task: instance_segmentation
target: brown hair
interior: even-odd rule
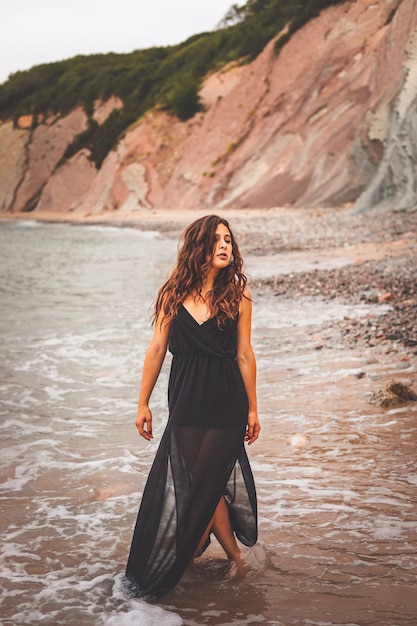
[[[194,294],[201,297],[204,280],[210,268],[216,241],[216,230],[219,224],[225,225],[229,230],[232,242],[232,256],[231,263],[217,274],[212,290],[206,294],[206,300],[212,316],[217,316],[219,327],[223,327],[227,320],[235,318],[238,314],[240,302],[243,296],[248,281],[242,270],[243,260],[240,254],[239,248],[227,221],[215,215],[209,215],[197,219],[185,229],[180,239],[177,260],[176,264],[168,278],[161,287],[157,296],[153,316],[153,324],[162,312],[162,321],[170,322],[177,314],[180,306],[189,294]]]

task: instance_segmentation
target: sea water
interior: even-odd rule
[[[411,624],[417,612],[415,589],[417,521],[416,502],[417,476],[415,469],[416,411],[409,407],[384,412],[369,405],[370,377],[359,385],[356,373],[365,366],[376,377],[395,372],[395,365],[382,357],[366,365],[366,356],[334,343],[317,350],[316,325],[345,317],[372,315],[374,309],[316,302],[293,302],[254,292],[253,344],[258,358],[258,388],[263,437],[249,450],[259,496],[260,542],[254,549],[244,549],[249,575],[242,582],[234,580],[215,541],[196,567],[194,579],[182,581],[174,591],[156,603],[128,597],[123,584],[123,574],[142,489],[167,418],[166,392],[170,359],[168,355],[152,397],[155,439],[148,443],[138,437],[134,424],[141,365],[151,333],[150,312],[156,292],[174,262],[177,243],[154,232],[93,226],[45,225],[30,222],[0,223],[0,428],[1,436],[0,481],[2,550],[1,561],[1,623],[5,625],[36,624],[80,626],[170,625],[315,624]]]

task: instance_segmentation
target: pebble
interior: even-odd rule
[[[372,381],[376,381],[381,379],[381,375],[374,373],[372,375],[371,373],[369,377]]]
[[[359,379],[361,379],[365,377],[366,375],[366,373],[362,371],[355,373],[354,376]]]
[[[402,370],[410,368],[411,365],[410,362],[406,362],[402,361],[395,365],[396,369]]]

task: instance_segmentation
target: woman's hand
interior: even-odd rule
[[[135,424],[140,435],[148,441],[153,438],[152,429],[152,415],[151,411],[147,405],[139,406],[138,409]]]
[[[258,439],[260,432],[261,427],[258,416],[256,410],[248,413],[248,421],[246,433],[244,439],[244,441],[250,445]]]

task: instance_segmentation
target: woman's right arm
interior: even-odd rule
[[[163,322],[159,317],[155,322],[154,333],[147,350],[143,366],[137,413],[135,424],[140,435],[149,441],[153,437],[152,430],[152,414],[149,405],[149,400],[158,377],[166,354],[168,344],[169,336],[170,323]]]

